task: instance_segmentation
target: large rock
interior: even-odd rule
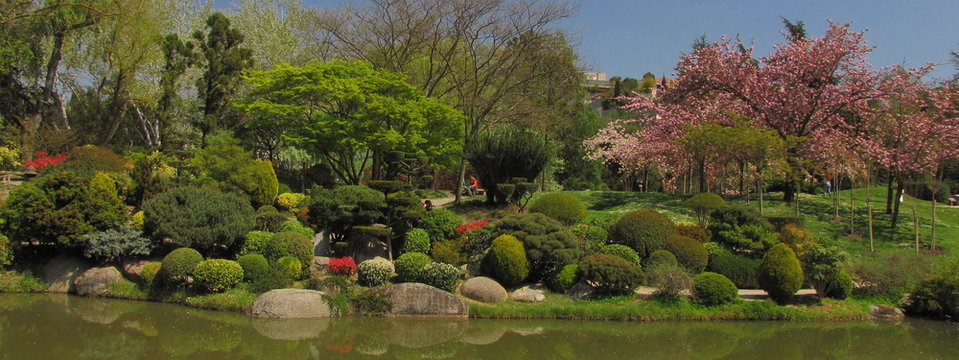
[[[573,286],[564,293],[571,299],[574,300],[583,300],[593,298],[596,292],[595,288],[589,285],[585,281],[580,281]]]
[[[873,318],[877,320],[901,320],[905,318],[905,314],[903,309],[896,307],[888,305],[870,305],[870,312]]]
[[[74,285],[74,280],[91,267],[82,259],[64,254],[62,254],[49,261],[44,267],[44,281],[49,284],[48,291],[56,293],[71,293],[76,291]]]
[[[256,298],[251,305],[248,311],[249,315],[254,317],[277,318],[317,318],[328,317],[332,315],[331,310],[329,306],[323,297],[324,293],[319,291],[299,289],[277,289],[265,293]]]
[[[529,302],[540,302],[544,301],[546,296],[544,291],[541,286],[535,285],[528,285],[530,286],[525,286],[516,290],[512,292],[511,298],[516,301]]]
[[[493,279],[486,277],[474,277],[465,281],[460,289],[460,293],[467,298],[486,303],[496,303],[501,302],[507,299],[509,294],[505,288]]]
[[[314,248],[314,255],[319,256],[329,256],[331,248],[331,240],[329,235],[327,231],[323,231],[316,233],[316,234],[313,240]]]
[[[144,267],[151,261],[145,260],[127,259],[122,262],[121,266],[123,274],[126,278],[138,283],[142,283],[142,278],[141,274]]]
[[[383,292],[387,297],[392,308],[386,315],[399,316],[436,316],[467,317],[469,308],[467,301],[457,296],[437,288],[422,283],[402,283],[384,287]]]
[[[112,284],[120,282],[123,278],[119,270],[115,267],[92,268],[86,271],[74,280],[74,284],[77,294],[83,296],[100,297],[105,296],[110,294],[110,288]]]
[[[330,275],[328,267],[329,262],[330,258],[325,256],[315,256],[313,261],[309,267],[309,274],[310,278],[314,279],[318,279],[326,277]]]

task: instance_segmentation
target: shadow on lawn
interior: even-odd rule
[[[685,195],[677,195],[655,192],[595,192],[591,194],[589,210],[598,211],[605,211],[612,210],[632,204],[642,204],[648,207],[676,209],[684,208],[682,202],[689,196]]]

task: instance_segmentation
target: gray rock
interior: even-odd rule
[[[583,300],[592,298],[595,294],[595,288],[587,284],[586,282],[580,281],[575,284],[574,286],[567,290],[565,294],[572,300]]]
[[[528,285],[530,286],[525,286],[516,290],[512,292],[511,298],[516,301],[531,302],[541,302],[545,300],[546,296],[544,291],[541,286],[535,285]]]
[[[75,293],[74,280],[91,267],[83,259],[63,254],[62,254],[49,261],[44,267],[44,281],[49,284],[48,292],[61,293]]]
[[[486,277],[474,277],[465,281],[460,289],[460,293],[467,298],[478,301],[488,303],[496,303],[504,301],[508,298],[509,294],[505,288],[493,279]]]
[[[870,312],[873,318],[879,320],[901,320],[905,318],[905,312],[900,308],[888,305],[870,305]]]
[[[142,281],[141,273],[143,268],[151,261],[147,260],[141,260],[130,259],[124,260],[121,264],[123,274],[126,278],[136,282],[141,283]]]
[[[469,312],[469,307],[467,301],[446,291],[422,283],[402,283],[383,287],[383,292],[391,305],[391,309],[386,314],[393,316],[434,316],[467,317]]]
[[[278,318],[319,318],[332,316],[331,309],[323,297],[324,293],[319,291],[300,289],[277,289],[265,293],[256,298],[251,305],[247,314],[253,317]]]
[[[110,286],[115,283],[121,281],[123,278],[118,268],[112,267],[93,268],[86,271],[74,280],[74,284],[77,294],[82,296],[99,297],[110,295]]]
[[[316,234],[313,240],[314,248],[314,255],[319,256],[329,256],[332,243],[329,234],[325,231],[321,231]]]
[[[310,278],[317,279],[326,277],[330,275],[328,267],[329,262],[330,258],[323,256],[315,256],[314,261],[310,264],[309,269],[309,274]]]

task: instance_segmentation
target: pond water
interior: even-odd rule
[[[47,294],[0,294],[0,359],[166,359],[171,358],[210,359],[317,359],[340,358],[424,359],[732,359],[772,358],[781,359],[959,359],[959,325],[950,322],[911,319],[903,322],[641,322],[405,319],[362,318],[352,317],[312,320],[279,320],[251,319],[241,314],[199,310],[176,305]]]

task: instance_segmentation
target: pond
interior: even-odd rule
[[[107,299],[96,299],[50,294],[0,294],[0,359],[126,359],[211,358],[250,359],[255,358],[296,359],[358,358],[405,359],[617,359],[733,359],[756,358],[805,359],[959,359],[959,326],[949,322],[913,319],[897,322],[642,322],[404,319],[364,318],[352,317],[311,320],[281,320],[251,319],[241,314],[199,310],[175,305]]]

